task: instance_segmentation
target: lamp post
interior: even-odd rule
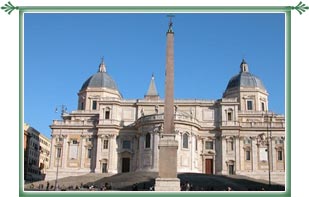
[[[61,142],[62,141],[61,143],[57,144],[56,155],[57,160],[56,177],[55,182],[55,186],[54,190],[56,191],[58,188],[58,180],[59,166],[59,162],[61,158],[62,160],[62,155],[63,149],[62,151],[63,144],[62,131],[62,121],[61,123],[59,137],[58,137],[60,143],[60,138],[61,140],[62,138]],[[65,105],[61,105],[61,116],[63,119],[63,115],[66,110],[66,109]],[[55,112],[56,114],[58,111],[57,106]],[[60,155],[59,152],[59,145],[60,147]]]
[[[269,129],[269,124],[272,120],[272,118],[270,122],[269,120],[269,114],[270,113],[266,112],[267,124],[267,145],[268,161],[268,172],[269,186],[269,190],[271,186],[271,157],[270,153],[272,148],[271,141],[272,135],[272,131],[270,127]]]

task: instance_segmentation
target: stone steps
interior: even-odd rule
[[[90,173],[80,176],[74,176],[58,179],[59,186],[63,186],[67,187],[72,186],[74,188],[81,185],[81,184],[89,186],[93,185],[99,188],[107,183],[112,186],[112,190],[121,190],[128,191],[132,190],[132,185],[137,185],[139,190],[147,190],[155,184],[155,180],[158,176],[158,172],[131,172],[127,173],[122,173],[113,175],[109,174],[102,174]],[[245,176],[239,175],[232,175],[228,176],[220,175],[208,175],[200,173],[179,173],[177,177],[181,179],[181,183],[185,183],[187,181],[192,184],[195,190],[211,190],[220,191],[224,190],[228,187],[232,187],[234,190],[241,191],[254,190],[258,190],[262,188],[268,188],[268,182],[264,180],[260,180]],[[273,184],[272,190],[284,190],[284,186],[280,185]],[[41,181],[33,183],[37,189],[39,184],[43,184],[46,188],[46,181]],[[55,184],[54,180],[49,181],[50,186]],[[25,184],[25,189],[29,188],[30,184]]]

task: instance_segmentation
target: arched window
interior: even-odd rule
[[[232,111],[228,111],[227,116],[228,114],[228,119],[227,117],[228,121],[232,121]]]
[[[183,134],[183,148],[188,148],[188,134],[184,133],[186,134]]]
[[[150,133],[147,133],[146,135],[145,148],[150,148],[150,145],[151,137]]]

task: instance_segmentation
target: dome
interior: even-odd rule
[[[99,70],[98,72],[87,79],[83,84],[81,88],[81,90],[83,90],[89,87],[90,88],[107,88],[119,91],[118,90],[117,86],[114,80],[106,73],[106,69],[104,64],[103,61],[100,65]]]
[[[262,82],[258,77],[254,75],[249,72],[247,63],[246,63],[244,59],[240,65],[241,69],[240,73],[231,78],[229,81],[225,92],[226,92],[230,89],[243,87],[254,88],[258,88],[264,90],[266,90]]]

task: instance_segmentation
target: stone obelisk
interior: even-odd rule
[[[180,191],[180,181],[177,177],[177,156],[178,142],[175,138],[174,117],[174,33],[172,29],[172,22],[170,17],[169,28],[166,34],[167,38],[166,64],[165,79],[165,93],[164,114],[164,118],[163,131],[159,143],[159,176],[156,180],[155,187],[155,191]]]

